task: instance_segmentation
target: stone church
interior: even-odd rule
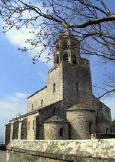
[[[46,86],[39,90],[34,93],[28,97],[28,112],[25,114],[18,117],[12,119],[6,126],[6,144],[10,143],[13,139],[24,140],[42,140],[40,139],[49,140],[57,140],[61,139],[65,140],[70,139],[70,140],[85,139],[90,139],[92,135],[102,134],[106,134],[110,133],[111,129],[111,110],[103,103],[98,100],[92,93],[92,86],[90,68],[89,61],[85,59],[80,57],[80,42],[71,32],[67,30],[62,30],[58,35],[55,44],[54,67],[48,71],[48,82]]]

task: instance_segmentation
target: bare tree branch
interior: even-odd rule
[[[82,24],[76,24],[70,25],[72,24],[68,25],[68,28],[84,28],[88,26],[95,25],[106,22],[115,21],[115,15],[109,15],[111,16],[101,18],[99,19],[90,20]]]
[[[3,29],[6,32],[14,28],[18,30],[25,28],[29,29],[31,26],[33,30],[28,32],[33,32],[34,37],[25,41],[31,46],[29,48],[25,47],[19,50],[26,51],[31,51],[40,47],[41,46],[41,50],[37,50],[36,54],[33,59],[33,62],[37,61],[42,55],[47,54],[45,57],[48,61],[53,52],[55,47],[54,42],[56,41],[56,37],[57,33],[61,31],[64,28],[66,28],[73,32],[73,33],[79,40],[81,44],[81,52],[82,56],[97,56],[103,59],[105,63],[110,62],[114,63],[115,61],[115,15],[108,7],[105,1],[101,0],[93,1],[95,0],[70,0],[72,1],[64,0],[41,0],[40,3],[34,3],[33,1],[13,0],[0,0],[0,15],[3,20],[4,24]],[[101,96],[102,97],[109,93],[114,92],[114,86],[113,82],[109,84],[110,90]],[[111,90],[111,86],[112,88],[113,90]]]
[[[115,89],[111,89],[113,90],[109,90],[99,97],[97,98],[99,99],[109,94],[110,96],[110,94],[115,92]]]

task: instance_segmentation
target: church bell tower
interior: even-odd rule
[[[58,67],[62,65],[63,91],[63,99],[65,103],[66,107],[67,107],[80,102],[86,102],[92,98],[88,96],[92,96],[92,88],[91,77],[89,61],[85,59],[80,56],[80,41],[67,29],[65,29],[59,33],[55,44],[56,46],[56,48],[54,58],[54,67]]]
[[[64,30],[60,32],[57,39],[55,44],[56,46],[56,51],[54,57],[54,65],[56,65],[62,62],[67,62],[71,64],[79,64],[80,54],[80,43],[78,39],[67,29],[64,29]]]

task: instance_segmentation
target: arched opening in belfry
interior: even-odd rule
[[[63,128],[60,128],[59,132],[59,136],[62,137],[64,133]]]
[[[68,42],[66,41],[64,41],[62,45],[62,49],[65,50],[68,48]]]
[[[76,64],[77,63],[76,58],[75,54],[74,56],[73,54],[72,60],[73,64]]]
[[[56,44],[56,49],[59,50],[60,46],[59,48],[59,43]]]
[[[55,61],[56,64],[60,63],[59,62],[59,56],[56,56]]]
[[[63,56],[63,61],[69,62],[68,61],[68,53],[64,53]]]

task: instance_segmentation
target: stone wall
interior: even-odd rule
[[[62,64],[61,64],[57,66],[52,69],[48,72],[48,82],[47,89],[48,93],[47,98],[47,104],[49,105],[53,103],[57,102],[61,100],[63,100],[63,68]],[[55,83],[55,92],[53,92],[53,86]]]
[[[97,108],[96,112],[97,110],[96,117],[96,128],[97,126],[96,131],[98,133],[100,133],[105,134],[103,133],[107,134],[111,133],[111,121],[112,123],[111,118],[111,111],[106,105],[98,101],[99,103],[97,104]],[[98,104],[100,103],[100,105]],[[99,108],[98,106],[99,105]]]
[[[54,140],[46,141],[48,140],[42,141],[26,141],[22,140],[22,141],[15,140],[9,145],[8,145],[7,149],[14,151],[17,151],[21,153],[21,152],[33,155],[36,155],[35,158],[38,156],[38,157],[42,157],[47,158],[58,160],[62,160],[74,162],[92,162],[93,160],[96,162],[103,162],[101,161],[108,162],[114,162],[115,160],[115,139],[96,140],[92,140],[75,140],[71,141],[65,140],[59,140],[52,141]]]
[[[47,133],[45,132],[44,131],[44,121],[45,121],[50,117],[54,115],[58,115],[58,116],[62,117],[64,116],[64,112],[62,106],[63,108],[63,103],[64,102],[60,101],[56,103],[45,107],[46,108],[41,109],[38,111],[32,112],[13,119],[10,123],[6,125],[6,134],[5,138],[6,144],[7,144],[13,140],[16,139],[20,140],[21,139],[33,140],[38,139],[44,139],[44,133]]]
[[[95,111],[93,110],[81,107],[81,108],[76,105],[75,104],[72,108],[68,109],[66,113],[67,119],[67,120],[70,124],[69,133],[70,139],[75,139],[73,140],[80,139],[86,139],[91,138],[91,134],[95,134],[96,132],[96,124]]]
[[[66,162],[68,161],[63,160],[65,161],[61,160],[58,160],[45,157],[46,158],[38,156],[37,156],[23,152],[19,152],[15,151],[11,152],[13,151],[8,151],[6,155],[5,153],[6,157],[4,157],[3,161],[1,161],[1,157],[2,158],[0,155],[0,162],[3,162],[5,161],[4,160],[7,156],[7,160],[4,162]]]
[[[48,80],[47,87],[45,87],[41,90],[32,95],[28,98],[28,111],[32,111],[36,109],[39,109],[46,106],[59,101],[62,100],[64,100],[64,106],[66,107],[74,104],[78,102],[82,97],[82,103],[83,101],[83,96],[84,98],[85,96],[84,101],[88,102],[87,101],[92,94],[92,89],[90,72],[89,65],[88,61],[84,59],[80,59],[81,62],[78,64],[71,64],[67,62],[62,62],[50,70],[49,69],[48,76]],[[55,93],[54,91],[54,87],[52,86],[55,86]],[[86,98],[87,96],[87,100]]]
[[[68,127],[68,123],[66,122],[45,122],[44,125],[44,140],[61,140],[59,139],[67,140],[68,138],[68,131],[69,133]]]
[[[79,78],[77,72],[78,74],[78,65],[73,65],[66,62],[64,63],[63,64],[63,74],[64,80],[63,78],[64,86],[64,103],[65,107],[68,107],[69,105],[69,107],[74,104],[78,102],[79,100]]]
[[[28,98],[28,109],[29,113],[31,111],[33,111],[37,109],[42,107],[41,102],[44,102],[42,103],[44,107],[46,104],[47,106],[47,87],[46,87],[41,90],[37,92]]]
[[[39,115],[37,112],[36,114],[30,115],[27,117],[27,139],[30,140],[35,140],[36,138],[36,119]]]
[[[92,95],[92,90],[91,77],[90,73],[89,64],[85,59],[82,59],[82,63],[78,65],[76,64],[63,63],[63,74],[64,80],[63,78],[64,90],[64,101],[65,105],[67,105],[66,107],[73,105],[81,101],[82,103],[84,102],[88,104],[88,99],[90,103],[92,99],[91,97]]]
[[[44,132],[44,121],[45,121],[50,117],[54,115],[56,115],[63,116],[64,114],[62,107],[63,104],[61,100],[60,102],[58,102],[54,104],[48,106],[43,109],[42,108],[39,112],[39,114],[36,118],[36,139],[44,139],[44,134],[48,132]]]
[[[111,133],[115,133],[115,125],[112,125],[111,131],[113,132]]]
[[[15,118],[11,121],[11,125],[10,130],[7,125],[6,128],[6,144],[7,144],[14,139],[24,139],[31,140],[40,139],[38,140],[44,139],[44,135],[46,139],[53,139],[54,139],[58,136],[57,140],[58,139],[87,139],[91,137],[91,134],[101,134],[99,133],[106,134],[110,134],[111,124],[111,118],[110,109],[106,107],[101,102],[100,107],[97,107],[98,111],[90,108],[88,107],[81,107],[85,105],[83,104],[77,104],[73,106],[66,110],[66,116],[63,108],[63,101],[58,102],[50,105],[43,108],[38,111],[32,112],[26,115],[26,114],[20,117]],[[67,117],[67,121],[69,122],[69,128],[68,126],[65,132],[68,130],[68,136],[66,132],[63,138],[59,138],[59,130],[60,126],[59,125],[59,129],[55,124],[52,124],[51,128],[54,128],[50,130],[51,132],[47,133],[49,129],[44,130],[44,122],[53,115],[57,115],[63,118]],[[55,134],[55,138],[51,136]],[[48,135],[47,138],[46,137],[45,135]],[[54,131],[56,132],[52,133]]]
[[[32,111],[36,109],[40,109],[40,108],[51,104],[64,99],[65,108],[66,106],[66,102],[69,106],[79,101],[81,97],[86,96],[87,96],[88,99],[90,94],[91,97],[92,90],[91,83],[91,79],[88,61],[84,60],[86,59],[81,59],[82,63],[79,64],[81,65],[75,64],[71,64],[66,62],[62,62],[54,67],[53,69],[49,70],[48,75],[48,82],[47,87],[45,87],[41,90],[37,92],[28,98],[28,111]],[[53,92],[53,86],[55,83],[55,92]]]
[[[45,87],[41,90],[37,92],[29,97],[28,98],[28,112],[33,111],[37,109],[41,109],[41,108],[46,106],[57,102],[63,99],[63,79],[62,64],[60,64],[60,65],[50,70],[49,69],[48,76],[48,82],[47,87]],[[55,83],[55,93],[53,90],[53,86]]]

